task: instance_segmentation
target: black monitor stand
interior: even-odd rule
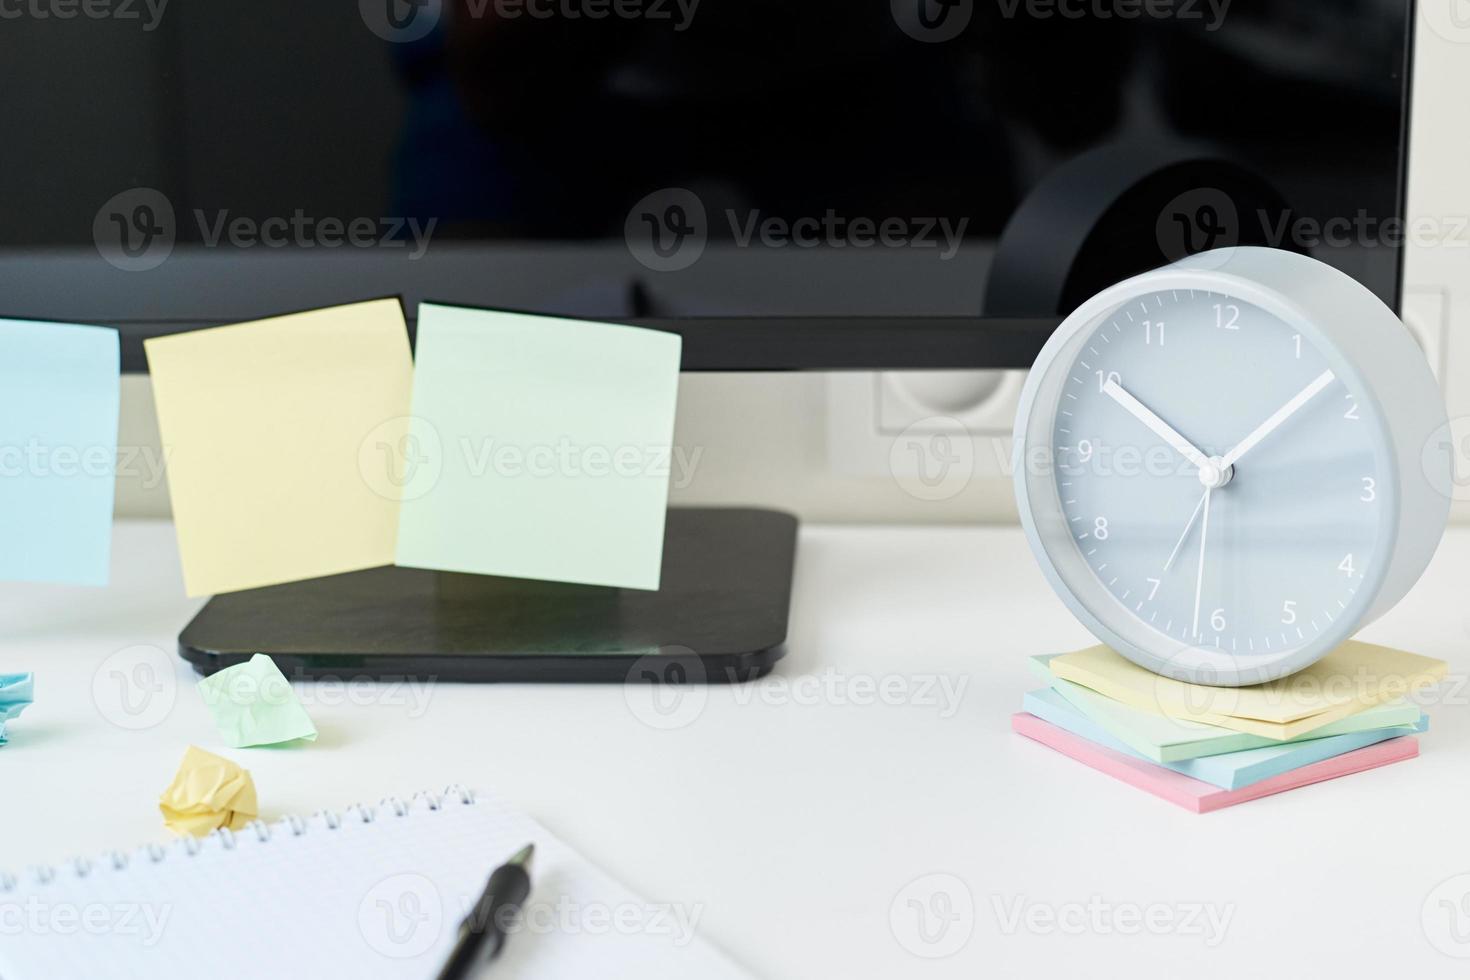
[[[647,592],[387,567],[217,596],[186,626],[179,638],[179,652],[199,673],[209,674],[264,652],[291,678],[415,678],[475,682],[626,682],[646,673],[651,680],[739,682],[765,675],[785,652],[798,524],[794,516],[769,510],[671,508],[666,527],[661,590]]]

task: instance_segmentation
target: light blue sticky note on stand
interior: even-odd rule
[[[605,586],[656,590],[659,585],[681,346],[677,335],[625,326],[424,304],[419,310],[410,436],[403,446],[402,499],[395,560],[401,566]]]
[[[102,585],[107,583],[116,467],[120,377],[118,332],[110,328],[0,319],[0,580]]]

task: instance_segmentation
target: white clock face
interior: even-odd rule
[[[1313,642],[1359,610],[1359,586],[1382,557],[1375,552],[1390,482],[1368,405],[1361,404],[1310,339],[1260,307],[1217,293],[1180,289],[1141,294],[1096,323],[1066,370],[1053,433],[1056,491],[1061,511],[1083,562],[1118,606],[1092,612],[1107,623],[1122,615],[1137,620],[1128,632],[1168,639],[1159,648],[1201,647],[1243,656],[1280,654]]]

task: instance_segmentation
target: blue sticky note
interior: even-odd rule
[[[1025,694],[1024,709],[1037,717],[1084,739],[1228,790],[1244,788],[1265,779],[1396,737],[1427,731],[1427,715],[1416,725],[1402,725],[1244,750],[1200,758],[1161,763],[1152,760],[1110,735],[1054,690],[1044,689]]]
[[[111,527],[117,460],[120,364],[118,333],[110,328],[0,319],[0,580],[105,585],[108,579]]]
[[[0,745],[6,744],[7,738],[5,728],[6,722],[20,715],[24,708],[31,704],[33,700],[34,682],[33,675],[29,673],[0,674]]]

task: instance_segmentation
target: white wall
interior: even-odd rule
[[[1442,243],[1410,246],[1406,267],[1406,316],[1417,331],[1439,327],[1443,345],[1439,357],[1440,379],[1452,423],[1458,480],[1470,479],[1470,230],[1463,226],[1470,222],[1470,4],[1462,0],[1419,0],[1408,213],[1411,219],[1442,227]],[[1453,520],[1470,523],[1470,487],[1460,488]],[[1416,303],[1423,315],[1416,318]]]
[[[988,432],[975,440],[952,439],[938,445],[944,459],[931,460],[930,482],[917,479],[918,452],[936,448],[930,436],[947,432],[920,426],[914,439],[903,437],[907,423],[926,414],[905,403],[901,386],[872,375],[773,374],[769,375],[686,375],[681,385],[678,441],[684,466],[675,465],[673,498],[677,503],[770,505],[794,510],[806,519],[833,521],[1004,522],[1016,519],[1009,480],[1004,473],[1005,441],[988,433],[1004,431],[1015,379],[1002,379],[995,403],[976,423]],[[1455,220],[1470,218],[1470,4],[1464,0],[1420,0],[1409,219],[1429,219],[1454,241],[1411,245],[1407,263],[1406,315],[1437,363],[1458,438],[1464,439],[1459,472],[1470,477],[1470,235]],[[143,461],[158,458],[158,436],[147,378],[131,376],[124,381],[121,444],[141,449]],[[167,493],[145,464],[120,479],[117,511],[127,515],[166,515]],[[1469,489],[1456,517],[1470,520]]]

